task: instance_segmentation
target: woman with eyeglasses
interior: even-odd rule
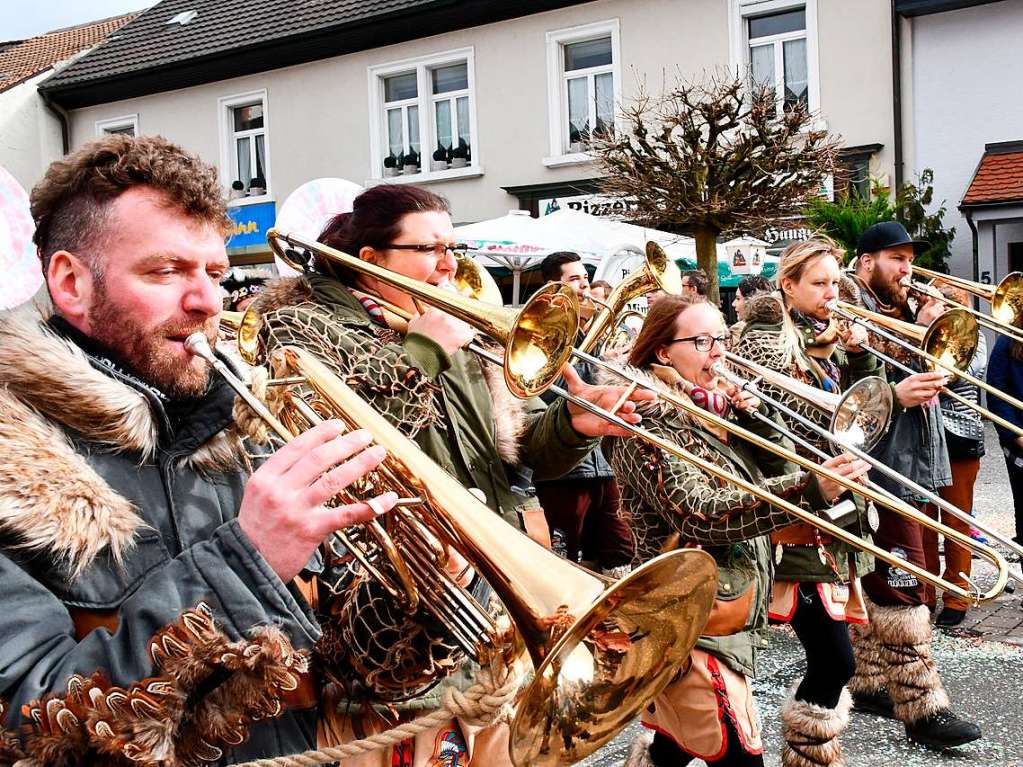
[[[631,512],[637,565],[675,547],[702,547],[717,560],[719,576],[718,591],[713,611],[684,674],[669,685],[643,717],[643,724],[654,732],[635,741],[628,765],[679,766],[699,757],[711,765],[763,765],[762,742],[750,686],[759,652],[767,645],[767,609],[773,569],[772,553],[767,534],[792,522],[786,511],[762,502],[744,490],[707,475],[697,467],[633,438],[605,439],[605,451],[621,485],[623,508]],[[720,311],[702,297],[665,296],[652,307],[630,353],[629,363],[638,375],[687,397],[697,406],[733,421],[772,442],[792,447],[776,431],[750,415],[752,409],[763,406],[755,398],[726,384],[714,370],[723,360],[729,332]],[[839,484],[819,478],[714,426],[660,401],[639,405],[646,428],[775,495],[810,509],[825,509],[844,492]],[[829,460],[826,465],[845,476],[856,477],[867,466],[843,456]]]
[[[374,408],[412,439],[441,467],[467,487],[478,489],[489,508],[515,527],[547,541],[542,509],[511,482],[512,470],[521,464],[532,468],[535,477],[553,479],[567,472],[597,445],[594,437],[619,431],[606,422],[560,403],[547,408],[539,399],[517,400],[506,388],[500,369],[483,362],[463,348],[476,334],[470,326],[440,310],[421,305],[402,290],[317,257],[313,273],[269,286],[256,308],[263,314],[269,349],[294,344],[313,352]],[[338,743],[386,729],[385,719],[367,706],[374,701],[396,701],[404,719],[440,706],[446,683],[468,684],[472,678],[447,631],[422,608],[409,614],[357,566],[343,560],[326,563],[328,571],[341,570],[343,598],[321,598],[319,620],[324,636],[316,647],[331,669],[352,670],[333,682],[347,694],[331,720],[321,721],[322,743]],[[452,281],[463,246],[456,243],[447,201],[433,193],[413,186],[379,185],[357,196],[352,212],[333,217],[318,239],[328,246],[418,281],[444,287]],[[389,767],[393,761],[418,767],[441,762],[489,766],[509,764],[506,724],[479,729],[454,721],[394,747],[345,761],[346,767]],[[448,573],[486,606],[490,589],[457,553],[451,550]],[[622,387],[585,386],[566,365],[566,386],[592,402],[609,408],[622,393]],[[413,314],[406,322],[382,306],[383,301]],[[423,692],[446,670],[455,679]],[[626,420],[638,422],[632,401],[625,404]]]
[[[807,671],[781,709],[784,742],[781,763],[787,767],[804,764],[808,741],[819,741],[813,752],[821,766],[842,764],[840,736],[847,726],[851,701],[845,687],[857,669],[847,623],[866,624],[867,618],[857,576],[873,570],[872,557],[805,524],[797,522],[773,534],[777,564],[770,614],[771,621],[789,623],[803,646],[807,660]],[[856,344],[866,339],[860,327],[843,327],[833,320],[826,304],[840,296],[842,250],[830,239],[818,237],[791,246],[782,253],[778,269],[778,291],[754,296],[745,306],[746,324],[734,350],[737,355],[826,391],[839,392],[865,376],[883,374],[882,363]],[[787,390],[760,381],[761,390],[826,428],[821,412]],[[863,504],[858,501],[857,512],[844,526],[861,538],[869,538],[871,531]],[[830,445],[815,433],[783,415],[786,426],[824,452],[831,453]]]

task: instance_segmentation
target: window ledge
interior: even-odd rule
[[[463,168],[455,168],[439,171],[422,172],[408,175],[404,174],[391,177],[379,177],[370,179],[366,182],[366,186],[380,184],[413,184],[442,182],[483,176],[486,170],[481,166],[468,166]]]
[[[550,168],[590,163],[595,160],[594,156],[588,153],[571,153],[550,157],[546,157],[542,159],[542,164],[546,167]]]
[[[268,202],[274,202],[275,198],[269,194],[255,196],[238,198],[227,201],[227,207],[241,207]]]

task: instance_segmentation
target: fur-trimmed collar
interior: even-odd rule
[[[784,306],[777,292],[762,292],[753,295],[745,303],[745,319],[747,326],[755,324],[780,324],[783,320]]]
[[[74,447],[72,436],[113,452],[137,457],[140,462],[153,458],[159,445],[160,423],[154,402],[142,390],[94,367],[85,353],[74,344],[56,335],[38,320],[0,316],[0,531],[12,536],[26,550],[47,552],[74,574],[80,573],[100,552],[109,549],[115,560],[120,560],[132,544],[137,529],[144,524],[131,503],[115,492]],[[204,471],[228,470],[240,466],[244,455],[237,433],[222,430],[184,460],[189,469]]]

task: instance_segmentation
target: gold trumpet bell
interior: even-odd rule
[[[1001,281],[995,290],[993,295],[990,299],[992,314],[997,320],[1006,324],[1015,325],[1018,318],[1023,316],[1023,272],[1012,272]]]
[[[518,699],[517,713],[511,725],[510,755],[516,766],[553,767],[577,762],[606,744],[668,685],[692,650],[708,618],[716,587],[716,565],[706,552],[690,549],[670,552],[648,562],[603,592],[555,643]]]
[[[919,344],[922,349],[943,362],[960,370],[967,370],[976,353],[979,334],[977,319],[963,309],[949,309],[928,326]],[[931,370],[937,367],[932,363],[928,363]]]
[[[611,330],[615,319],[626,304],[635,297],[656,289],[662,290],[669,294],[678,295],[682,294],[682,280],[679,268],[655,241],[647,241],[644,266],[629,275],[613,289],[606,299],[602,308],[593,319],[584,339],[579,346],[580,351],[591,353],[605,334]]]
[[[566,322],[564,318],[577,316],[578,301],[573,289],[564,285],[552,283],[544,286],[532,296],[518,313],[516,322],[509,329],[504,360],[505,380],[513,394],[520,398],[532,397],[541,392],[560,375],[560,371],[570,357],[578,328],[577,322]]]

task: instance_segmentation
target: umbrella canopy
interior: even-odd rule
[[[0,284],[0,310],[13,308],[29,300],[43,284],[43,275],[32,237],[35,227],[30,211],[29,198],[25,191],[9,172],[0,166],[0,273],[4,277]]]

